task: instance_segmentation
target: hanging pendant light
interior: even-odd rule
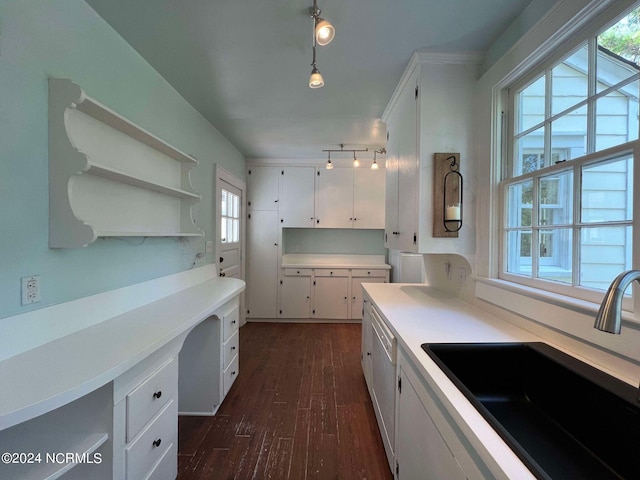
[[[334,166],[331,161],[330,154],[331,156],[331,152],[329,152],[328,155],[328,161],[325,168],[328,170],[330,170],[334,168]]]
[[[372,169],[370,170],[377,170],[379,169],[379,165],[377,163],[376,159],[377,151],[374,151],[374,157],[373,162],[370,168]]]
[[[356,157],[355,150],[353,153],[354,160],[353,161],[353,167],[356,168],[360,166],[360,162],[359,161]]]
[[[335,29],[331,23],[324,19],[319,17],[315,17],[315,35],[316,41],[318,45],[323,46],[328,45],[332,41],[335,36]],[[320,11],[318,8],[318,15]]]
[[[320,88],[324,86],[324,81],[322,76],[314,63],[313,66],[312,72],[309,79],[309,87],[313,89]]]

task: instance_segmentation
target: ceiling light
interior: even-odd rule
[[[353,167],[357,167],[356,168],[360,166],[360,162],[359,161],[356,157],[355,150],[353,153],[354,160],[353,161]]]
[[[323,46],[328,45],[332,41],[335,36],[335,29],[331,23],[324,19],[319,17],[315,17],[315,38],[318,45]],[[320,12],[318,8],[318,13]]]
[[[384,154],[386,153],[386,149],[383,147],[379,149],[381,150],[374,150],[374,155],[373,162],[370,168],[372,169],[370,170],[377,170],[379,169],[379,165],[377,162],[377,153]]]
[[[322,76],[317,68],[314,62],[312,72],[309,79],[309,87],[313,89],[320,88],[324,86],[324,81]]]
[[[313,52],[312,71],[309,82],[309,87],[314,89],[324,87],[324,81],[316,65],[316,45],[325,46],[332,41],[335,35],[335,28],[327,21],[319,16],[321,11],[317,6],[317,0],[314,0],[313,6],[308,8],[309,14],[314,20],[313,45]]]
[[[331,151],[330,153],[329,151],[328,156],[328,161],[325,168],[328,170],[335,168],[331,161],[330,156]]]

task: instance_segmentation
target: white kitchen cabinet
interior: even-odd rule
[[[386,167],[387,177],[385,241],[385,246],[391,249],[412,252],[417,251],[417,200],[418,158],[417,154],[418,70],[414,70],[408,77],[398,93],[393,106],[393,116],[387,121],[388,135],[388,162]]]
[[[179,391],[179,413],[189,415],[213,415],[218,409],[239,373],[238,356],[239,302],[237,298],[225,304],[212,315],[196,326],[188,335],[180,352]]]
[[[396,403],[397,407],[396,436],[396,480],[420,478],[438,480],[445,478],[449,480],[464,480],[468,478],[485,478],[470,458],[465,458],[466,462],[459,462],[453,452],[455,442],[455,451],[468,455],[438,406],[420,378],[414,371],[409,361],[400,349],[398,357],[398,374],[399,386]],[[461,463],[472,469],[468,472],[462,469]]]
[[[316,228],[353,228],[353,188],[354,168],[339,168],[337,167],[330,170],[324,169],[318,169],[316,177]]]
[[[381,269],[353,269],[351,272],[351,285],[350,306],[349,319],[361,319],[363,314],[363,298],[362,283],[387,283],[389,280],[389,271]]]
[[[279,318],[298,319],[305,319],[310,317],[311,311],[311,293],[312,269],[284,269],[284,274],[282,275],[280,287],[280,299]]]
[[[372,331],[371,304],[369,300],[365,299],[363,302],[363,313],[361,327],[361,362],[366,384],[371,398],[373,398],[372,381],[372,337],[373,333]]]
[[[312,314],[313,318],[324,319],[344,319],[348,318],[349,306],[348,296],[349,280],[349,271],[345,269],[317,269],[314,271],[313,292],[313,307]]]
[[[247,253],[248,257],[247,266],[247,318],[277,318],[277,310],[278,287],[277,282],[279,265],[279,236],[280,228],[278,224],[278,211],[259,211],[253,210],[247,214]]]
[[[247,205],[248,211],[261,210],[277,211],[279,207],[279,179],[281,168],[273,166],[251,166],[247,172]]]
[[[353,228],[362,229],[384,229],[385,215],[385,169],[372,170],[369,168],[357,168],[352,170],[354,174],[353,183]]]
[[[315,167],[287,167],[280,167],[280,200],[279,205],[280,219],[280,223],[282,227],[312,228],[316,219],[314,190],[315,180]]]
[[[385,236],[385,246],[390,249],[418,253],[454,253],[469,257],[473,255],[475,248],[474,224],[475,164],[473,160],[472,125],[473,94],[480,58],[473,54],[460,54],[444,56],[425,52],[415,52],[382,116],[388,128]],[[434,197],[433,176],[434,170],[433,155],[442,152],[460,152],[461,172],[464,177],[464,222],[458,238],[433,238]]]

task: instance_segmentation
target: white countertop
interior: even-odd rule
[[[535,478],[508,446],[466,398],[422,349],[420,344],[427,343],[460,342],[515,342],[542,341],[539,337],[495,317],[462,301],[426,285],[406,284],[364,284],[363,287],[396,336],[398,343],[423,377],[436,393],[449,414],[487,464],[497,466],[508,478],[527,479]]]
[[[371,269],[391,269],[390,265],[386,264],[384,255],[333,254],[283,254],[281,264],[283,268],[320,268]]]
[[[24,421],[68,403],[106,384],[125,372],[152,353],[195,326],[245,289],[244,281],[230,278],[213,278],[203,282],[115,316],[12,356],[0,362],[0,430]]]

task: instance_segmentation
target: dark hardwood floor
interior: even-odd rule
[[[212,417],[179,417],[178,479],[310,479],[391,479],[392,475],[387,462],[372,406],[364,380],[360,363],[360,324],[314,324],[248,323],[240,329],[240,374],[216,415]]]

